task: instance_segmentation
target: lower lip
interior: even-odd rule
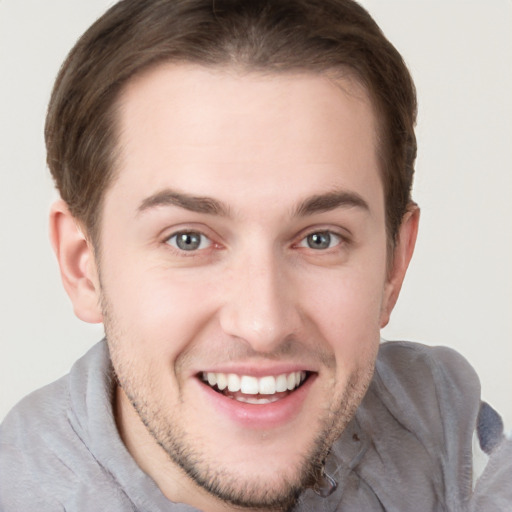
[[[281,399],[271,403],[265,404],[250,404],[238,401],[214,390],[209,386],[198,379],[197,381],[208,400],[221,414],[225,415],[233,421],[246,428],[259,429],[270,429],[279,427],[289,422],[299,414],[316,377],[316,374],[310,374],[306,381],[297,389]]]

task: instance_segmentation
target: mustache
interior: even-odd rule
[[[191,344],[186,351],[179,356],[176,362],[176,367],[190,367],[196,361],[206,361],[210,364],[219,364],[243,362],[260,362],[264,361],[275,362],[281,361],[314,364],[332,369],[336,367],[334,353],[319,343],[309,342],[304,342],[295,337],[289,337],[281,342],[271,351],[255,351],[248,342],[242,339],[229,337],[226,339],[216,340],[206,346],[205,342]]]

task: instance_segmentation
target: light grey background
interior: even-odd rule
[[[484,397],[502,413],[510,429],[512,425],[512,92],[512,3],[508,0],[366,0],[362,1],[405,58],[416,81],[420,104],[418,131],[419,151],[414,197],[422,208],[421,228],[416,253],[398,305],[389,327],[383,331],[385,339],[408,339],[452,346],[467,357],[481,376]],[[113,2],[105,0],[0,0],[0,327],[0,419],[26,393],[65,374],[74,361],[103,335],[101,326],[85,325],[73,316],[71,305],[61,286],[58,271],[47,237],[47,211],[56,196],[46,168],[42,133],[45,111],[53,80],[64,57],[80,34]]]

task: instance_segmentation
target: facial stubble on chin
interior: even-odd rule
[[[184,472],[195,484],[220,501],[237,507],[280,512],[291,510],[304,490],[314,486],[322,476],[324,462],[334,441],[339,437],[354,414],[366,391],[373,373],[373,363],[354,372],[350,377],[340,400],[331,406],[326,416],[320,423],[317,435],[305,451],[293,477],[276,474],[273,487],[267,481],[260,483],[257,477],[248,482],[241,482],[239,477],[231,474],[216,461],[209,461],[201,451],[197,450],[184,429],[176,422],[171,422],[169,414],[161,410],[148,399],[152,394],[151,387],[146,380],[137,379],[137,371],[133,370],[129,360],[124,360],[121,340],[122,336],[109,304],[103,296],[102,303],[105,331],[116,380],[142,422],[155,441],[164,451],[172,462]]]

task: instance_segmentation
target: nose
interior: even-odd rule
[[[231,269],[225,291],[227,299],[220,312],[220,321],[223,331],[229,335],[245,341],[255,352],[268,353],[275,351],[280,345],[285,343],[297,334],[300,317],[297,298],[294,292],[293,278],[285,263],[274,256],[270,255],[262,256],[261,252],[244,258]]]

